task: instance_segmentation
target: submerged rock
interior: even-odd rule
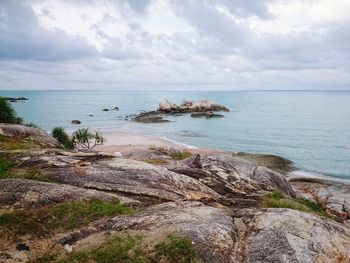
[[[205,117],[206,119],[215,118],[220,118],[224,117],[224,115],[218,114],[216,114],[212,112],[195,112],[191,114],[191,117],[194,118],[200,118]]]

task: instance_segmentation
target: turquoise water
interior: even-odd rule
[[[149,91],[145,92],[115,91],[0,91],[0,96],[24,96],[30,98],[26,103],[18,102],[13,104],[18,112],[26,121],[35,123],[48,131],[55,126],[62,126],[68,129],[74,129],[78,127],[70,124],[70,120],[77,119],[83,121],[81,126],[95,129],[111,129],[137,132],[165,137],[184,143],[199,147],[211,148],[259,153],[268,153],[280,155],[291,159],[299,169],[310,172],[350,179],[350,91],[260,91],[204,92],[186,91],[169,92]],[[121,116],[136,113],[140,110],[149,110],[156,109],[160,100],[165,98],[178,103],[184,98],[195,100],[208,98],[223,104],[232,110],[222,119],[193,119],[188,116],[171,117],[172,123],[152,124],[142,124],[125,121]],[[102,108],[112,108],[116,106],[120,107],[120,111],[103,112]],[[89,118],[89,114],[95,115]]]

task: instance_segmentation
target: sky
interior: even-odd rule
[[[350,0],[344,0],[128,0],[44,0],[0,0],[0,90],[31,89],[58,90],[64,89],[163,90],[288,90],[311,89],[350,90]]]

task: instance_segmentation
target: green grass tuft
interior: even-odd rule
[[[262,207],[285,208],[292,209],[316,214],[321,216],[325,216],[328,217],[328,215],[326,211],[322,208],[320,204],[318,204],[315,202],[301,197],[295,198],[285,198],[282,192],[278,191],[275,190],[265,195],[262,200]]]
[[[183,237],[178,237],[174,235],[169,235],[167,240],[158,244],[156,244],[154,249],[155,253],[152,258],[152,262],[156,262],[183,263],[192,263],[196,262],[195,250],[194,249],[191,240],[187,238]]]
[[[182,160],[187,158],[193,155],[191,154],[193,153],[191,153],[187,151],[175,151],[177,152],[173,152],[169,154],[172,158],[178,160]]]
[[[178,237],[174,235],[169,235],[166,240],[155,245],[154,248],[150,248],[146,249],[141,236],[121,235],[112,238],[100,245],[84,251],[76,251],[64,257],[59,258],[59,256],[46,254],[31,262],[44,262],[67,263],[87,263],[91,262],[106,263],[112,263],[116,262],[121,263],[157,263],[161,262],[168,263],[195,263],[196,261],[195,252],[192,243],[188,238],[182,237]]]
[[[0,215],[0,229],[7,230],[7,232],[13,235],[23,235],[27,234],[36,235],[46,234],[51,232],[56,229],[65,229],[69,230],[87,225],[89,223],[104,217],[113,216],[117,214],[128,214],[132,212],[131,208],[126,207],[118,202],[109,202],[96,199],[92,199],[87,201],[76,201],[47,206],[42,208],[30,210],[20,210]]]

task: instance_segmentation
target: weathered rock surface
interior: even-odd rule
[[[73,186],[61,184],[56,184],[24,179],[4,179],[0,181],[0,204],[0,208],[5,209],[10,207],[15,208],[36,208],[51,204],[77,200],[85,200],[93,198],[97,198],[102,200],[111,201],[117,198],[121,203],[128,204],[138,204],[138,201],[116,195],[115,194],[75,187]]]
[[[158,242],[171,233],[187,237],[191,239],[201,262],[301,262],[350,262],[350,238],[349,209],[350,191],[349,184],[327,180],[305,179],[290,179],[288,173],[293,170],[293,162],[277,156],[200,150],[192,150],[193,155],[181,161],[171,156],[172,149],[139,150],[116,158],[111,154],[92,152],[70,152],[54,148],[40,149],[29,149],[9,150],[9,158],[16,160],[17,166],[9,171],[15,173],[28,170],[38,171],[59,183],[49,183],[23,179],[0,179],[0,213],[20,209],[30,209],[63,202],[93,198],[105,200],[117,199],[124,203],[135,207],[134,213],[127,215],[120,215],[113,218],[107,216],[71,232],[67,230],[57,229],[42,236],[18,236],[19,240],[6,240],[0,244],[0,261],[9,262],[38,256],[47,252],[62,253],[71,252],[80,247],[89,248],[97,242],[90,242],[103,236],[107,238],[111,235],[123,233],[140,234],[145,237],[145,241],[154,240]],[[324,199],[327,210],[336,215],[339,222],[328,218],[289,209],[261,208],[261,198],[269,191],[278,189],[284,192],[286,197],[301,195],[320,203]],[[46,141],[48,145],[57,146],[56,141],[40,130],[21,126],[0,124],[0,134],[11,136]],[[30,251],[16,251],[16,243],[29,245]],[[161,165],[147,164],[151,160],[158,160]],[[190,102],[184,102],[186,107],[190,107]]]
[[[289,209],[267,209],[267,211],[255,211],[255,215],[253,219],[249,224],[249,229],[244,238],[243,259],[237,262],[272,263],[286,262],[301,263],[328,262],[347,262],[350,258],[350,229],[339,223],[329,219]]]
[[[227,262],[233,258],[234,244],[237,238],[237,231],[233,223],[232,218],[228,209],[223,207],[218,207],[206,206],[199,202],[171,202],[152,206],[134,216],[118,216],[103,224],[99,223],[94,228],[90,228],[81,232],[77,232],[62,238],[63,243],[68,243],[77,242],[80,238],[103,231],[107,231],[114,230],[118,231],[127,230],[138,231],[147,236],[151,235],[166,236],[171,233],[175,233],[181,236],[188,236],[192,241],[200,259],[204,262],[218,263]]]
[[[295,196],[295,193],[283,174],[260,165],[256,162],[237,157],[227,154],[221,154],[219,155],[194,155],[175,165],[168,168],[177,173],[186,175],[197,179],[220,194],[228,197],[232,197],[237,194],[248,195],[257,193],[260,191],[278,189],[291,196]]]
[[[341,182],[333,180],[322,179],[318,178],[294,178],[290,180],[291,184],[299,193],[307,198],[314,200],[314,201],[323,202],[327,208],[329,212],[345,220],[350,220],[350,182],[343,181]]]
[[[41,129],[34,128],[21,125],[8,124],[0,123],[0,134],[12,137],[24,137],[36,140],[53,147],[58,147],[58,145],[57,141]]]
[[[142,162],[117,158],[109,161],[101,161],[88,166],[77,167],[73,169],[67,168],[57,168],[49,172],[52,178],[66,184],[74,185],[80,187],[120,193],[136,196],[140,195],[154,198],[162,200],[178,200],[182,199],[195,200],[207,199],[212,200],[218,199],[219,195],[208,187],[194,179],[184,175],[180,175],[170,171],[165,168],[155,166]]]

